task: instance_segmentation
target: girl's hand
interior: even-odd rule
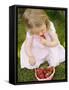
[[[33,64],[34,66],[36,62],[34,57],[32,56],[30,56],[29,59],[29,64],[33,66]]]
[[[49,41],[41,37],[40,38],[40,42],[44,45],[50,47],[54,47],[58,45],[59,44],[59,40],[55,37],[52,41]]]

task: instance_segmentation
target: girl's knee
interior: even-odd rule
[[[51,66],[55,67],[59,65],[59,62],[48,62],[49,66]]]

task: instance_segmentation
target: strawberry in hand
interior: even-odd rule
[[[40,35],[41,38],[42,36],[45,40],[45,36],[44,35]]]

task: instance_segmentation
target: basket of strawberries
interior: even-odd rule
[[[53,77],[55,73],[55,68],[53,67],[47,67],[46,69],[42,68],[39,68],[35,69],[35,76],[38,81],[48,80],[52,80]]]

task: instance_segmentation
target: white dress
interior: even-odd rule
[[[25,68],[23,67],[30,69],[38,68],[40,65],[41,64],[45,62],[46,60],[48,62],[49,66],[54,66],[55,67],[60,64],[60,63],[65,61],[65,51],[64,47],[60,44],[60,41],[59,44],[57,46],[53,47],[49,47],[45,46],[40,43],[40,39],[39,36],[35,35],[33,37],[33,43],[32,41],[33,45],[32,43],[33,48],[32,46],[32,52],[35,58],[36,62],[36,64],[32,66],[32,65],[29,64],[29,60],[28,56],[26,52],[27,48],[25,46],[25,41],[23,42],[20,53],[20,58],[21,68]],[[54,37],[52,33],[47,33],[45,36],[48,41],[52,40],[51,39],[51,38],[55,38]],[[51,24],[50,28],[51,32],[55,32],[55,30],[54,26],[52,22],[50,22]],[[29,42],[29,44],[31,40],[31,36],[29,32],[27,32],[26,38],[27,38]]]

